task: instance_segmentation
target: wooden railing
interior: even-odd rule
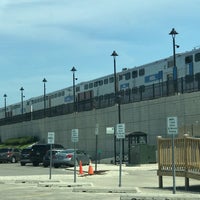
[[[200,180],[200,138],[187,137],[189,136],[185,134],[184,138],[178,138],[174,139],[174,157],[175,175],[178,176],[185,177],[185,188],[188,189],[189,185],[189,178],[197,179]],[[162,177],[165,176],[171,176],[173,175],[172,170],[172,139],[167,138],[158,137],[158,169],[157,174],[159,177],[159,187],[162,188],[163,186],[163,182]]]

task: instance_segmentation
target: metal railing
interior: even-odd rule
[[[150,85],[146,86],[142,85],[138,87],[131,88],[127,88],[126,90],[119,91],[117,95],[121,97],[120,98],[121,104],[133,103],[139,101],[150,100],[174,95],[178,93],[186,93],[198,91],[200,90],[200,73],[190,76],[188,75],[183,78],[181,78],[176,81],[178,84],[178,91],[175,91],[174,84],[174,80],[169,80],[165,82],[161,80],[157,83]],[[54,116],[70,114],[73,112],[73,103],[64,104],[57,106],[44,109],[43,109],[27,113],[20,114],[16,116],[8,116],[0,120],[0,126],[7,125],[5,124],[19,123],[23,121],[27,121],[39,119],[47,117],[54,117]],[[88,111],[94,109],[99,109],[114,106],[115,102],[115,97],[114,93],[110,93],[112,94],[107,94],[96,97],[89,99],[82,100],[77,102],[76,107],[77,105],[77,112],[81,112]]]

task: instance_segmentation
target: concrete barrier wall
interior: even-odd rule
[[[114,127],[118,122],[118,110],[117,106],[107,108],[83,112],[74,114],[66,115],[38,120],[34,120],[16,124],[3,126],[0,126],[0,136],[2,141],[11,138],[30,135],[39,137],[42,142],[47,142],[47,133],[51,131],[55,132],[55,142],[62,144],[66,147],[73,147],[73,143],[71,141],[71,129],[75,128],[79,128],[79,141],[77,144],[77,148],[83,149],[90,153],[93,157],[95,154],[95,148],[96,140],[95,131],[96,123],[100,124],[99,125],[98,146],[98,150],[101,154],[101,158],[104,158],[113,156],[113,151],[114,147],[113,142],[113,135],[106,134],[106,127]],[[146,133],[148,138],[148,144],[156,145],[156,137],[159,135],[163,137],[168,137],[167,132],[167,116],[178,116],[179,135],[188,134],[191,136],[200,136],[198,131],[200,127],[200,92],[193,92],[195,93],[182,94],[170,97],[165,97],[157,99],[121,105],[121,120],[126,126],[126,132],[128,133],[140,131]],[[126,147],[127,149],[127,143],[125,143]]]

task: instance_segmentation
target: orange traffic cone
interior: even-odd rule
[[[82,166],[82,161],[80,161],[79,164],[79,174],[82,175],[84,174]]]
[[[89,164],[88,173],[89,175],[93,175],[94,173],[93,168],[91,164],[91,160]]]

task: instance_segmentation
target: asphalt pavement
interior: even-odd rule
[[[176,194],[173,194],[173,182],[172,177],[163,177],[163,189],[158,188],[157,164],[151,164],[131,166],[122,165],[121,178],[120,177],[120,168],[118,165],[106,164],[97,164],[97,171],[95,171],[95,165],[91,164],[94,171],[94,175],[88,175],[89,166],[83,166],[83,174],[79,174],[80,170],[78,166],[77,168],[76,176],[72,173],[74,169],[73,167],[64,169],[66,173],[60,174],[51,174],[51,180],[49,175],[38,175],[0,176],[0,199],[5,200],[33,199],[36,200],[66,199],[88,200],[92,199],[99,200],[107,199],[112,200],[116,199],[127,200],[152,200],[191,199],[195,200],[200,198],[200,182],[197,180],[190,179],[190,190],[185,192],[184,185],[184,178],[176,177]]]

